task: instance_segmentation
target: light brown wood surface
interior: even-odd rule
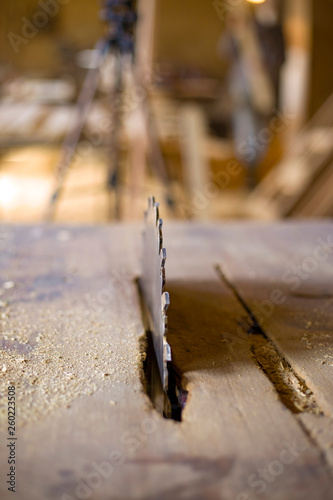
[[[223,225],[167,224],[164,230],[164,242],[167,248],[167,288],[171,297],[168,334],[177,375],[190,394],[180,422],[163,419],[153,408],[142,388],[142,341],[144,330],[135,278],[140,274],[141,226],[79,227],[20,227],[4,226],[0,227],[1,317],[2,348],[0,365],[1,397],[5,396],[8,381],[17,386],[18,433],[18,469],[16,498],[30,500],[88,498],[94,500],[251,499],[332,499],[332,399],[333,369],[329,362],[333,347],[330,318],[332,254],[297,289],[297,296],[288,293],[286,302],[261,323],[263,333],[250,331],[252,320],[244,303],[251,307],[254,300],[263,301],[292,264],[300,264],[311,253],[318,237],[326,239],[333,231],[332,224]],[[1,499],[13,498],[3,481],[6,470],[6,398],[0,401],[1,442]],[[303,379],[311,393],[294,397],[303,404],[297,413],[287,387],[296,375]],[[276,382],[275,371],[278,363],[287,368],[286,387]],[[218,264],[227,278],[225,282],[215,268]]]

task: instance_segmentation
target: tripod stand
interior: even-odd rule
[[[66,174],[72,162],[98,86],[102,66],[107,54],[112,54],[115,61],[114,87],[112,91],[111,110],[112,125],[109,140],[109,151],[107,181],[109,193],[114,192],[115,196],[114,208],[109,210],[111,218],[113,211],[115,219],[120,219],[120,181],[120,133],[123,119],[122,112],[122,105],[124,94],[124,74],[125,68],[134,68],[134,51],[135,39],[134,34],[137,17],[134,0],[103,0],[102,4],[101,15],[102,20],[106,22],[108,26],[106,37],[95,44],[94,59],[84,81],[77,103],[76,114],[71,128],[64,141],[57,166],[55,187],[49,203],[46,219],[52,222],[57,202],[61,195]],[[142,103],[144,109],[146,132],[149,138],[151,161],[153,172],[162,182],[168,188],[170,183],[163,157],[159,145],[158,140],[151,122],[151,117],[147,103]],[[173,209],[174,205],[170,192],[167,188],[166,200],[168,205]]]

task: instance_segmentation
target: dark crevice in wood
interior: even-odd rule
[[[323,469],[327,471],[331,478],[331,481],[333,481],[333,471],[332,466],[328,460],[325,452],[315,438],[301,418],[297,418],[298,423],[300,427],[306,436],[311,445],[318,450],[320,461],[322,465]]]
[[[139,297],[142,321],[145,330],[144,334],[140,337],[140,351],[142,363],[141,380],[144,392],[148,396],[156,410],[165,418],[169,418],[179,422],[181,421],[181,414],[184,406],[181,402],[187,392],[181,388],[178,387],[176,382],[177,378],[172,363],[168,363],[168,391],[164,392],[161,380],[158,365],[148,318],[147,309],[138,278],[136,282]]]
[[[305,382],[294,370],[266,333],[260,326],[253,312],[234,285],[227,279],[220,267],[216,266],[216,270],[223,281],[233,293],[248,314],[253,325],[248,331],[249,337],[251,344],[251,351],[257,364],[273,385],[281,401],[294,415],[302,431],[307,438],[309,442],[318,452],[320,461],[323,469],[327,471],[332,477],[332,469],[328,460],[325,452],[302,420],[298,415],[305,413],[310,413],[314,414],[319,418],[324,415],[316,401],[313,393],[307,386]]]
[[[261,327],[255,315],[238,290],[227,278],[220,267],[216,265],[216,270],[221,280],[228,286],[247,313],[252,323],[251,327],[248,331],[251,348],[255,361],[273,385],[278,394],[280,399],[287,408],[294,413],[308,412],[318,415],[324,414],[316,402],[313,392],[308,387],[304,380],[296,373],[290,364],[277,348]]]
[[[225,283],[225,284],[232,292],[235,296],[237,300],[245,310],[248,314],[251,319],[253,324],[257,326],[259,326],[259,325],[253,313],[244,300],[236,288],[228,279],[224,273],[219,265],[218,264],[215,268],[215,269],[221,281]]]

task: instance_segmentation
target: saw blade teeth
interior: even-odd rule
[[[156,225],[157,225],[159,218],[159,203],[154,201],[156,200],[153,197],[152,201],[153,199],[152,203],[152,207],[154,210],[156,218]]]
[[[168,318],[165,314],[163,317],[164,327],[164,335],[166,336],[168,329]]]
[[[167,390],[168,384],[168,369],[167,362],[171,360],[171,349],[166,339],[167,325],[167,312],[170,302],[169,294],[165,290],[165,267],[167,254],[165,248],[163,248],[163,221],[159,216],[159,204],[155,202],[155,198],[151,196],[148,200],[148,208],[145,213],[145,219],[143,261],[143,271],[141,280],[143,293],[150,317],[149,324],[152,334],[153,342],[161,379],[163,384],[164,390]]]
[[[165,268],[166,260],[167,256],[166,249],[164,248],[162,248],[161,252],[160,256],[161,254],[161,268]]]
[[[164,343],[164,347],[165,359],[168,363],[169,362],[172,360],[171,348],[169,344],[165,341]]]
[[[165,314],[170,304],[170,300],[169,293],[167,292],[163,292],[162,297],[162,313]]]
[[[165,287],[166,276],[165,272],[166,256],[166,249],[164,248],[162,248],[160,255],[160,269],[162,280],[162,286],[161,291],[163,294]]]
[[[160,253],[163,247],[163,232],[162,234],[163,221],[160,217],[158,220],[158,231],[159,249],[159,253]]]
[[[165,281],[166,283],[165,275],[165,271],[163,268],[161,271],[161,292],[162,294],[165,290]]]

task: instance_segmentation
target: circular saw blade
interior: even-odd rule
[[[163,241],[162,228],[163,222],[159,215],[159,204],[155,202],[154,196],[148,199],[148,208],[145,213],[145,220],[143,252],[143,266],[141,279],[143,296],[148,310],[150,327],[151,332],[160,375],[164,391],[168,390],[168,373],[167,362],[171,361],[171,349],[166,339],[167,327],[167,311],[170,301],[168,292],[165,291],[165,273],[166,251],[163,247]]]

